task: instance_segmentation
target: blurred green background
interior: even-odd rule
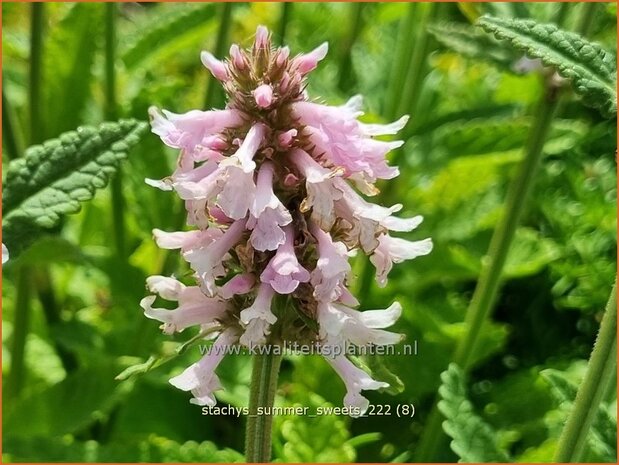
[[[462,4],[252,3],[99,4],[47,3],[43,7],[40,85],[29,89],[32,5],[2,2],[3,165],[23,155],[24,148],[81,126],[124,117],[146,120],[150,104],[177,112],[224,105],[223,94],[200,63],[199,50],[208,49],[221,58],[233,41],[248,46],[259,23],[271,28],[275,43],[285,42],[295,54],[329,40],[331,52],[309,79],[309,96],[335,105],[360,92],[366,100],[365,121],[389,121],[410,113],[404,148],[392,154],[392,163],[401,166],[401,177],[381,187],[381,204],[403,203],[405,215],[422,214],[426,220],[410,238],[434,238],[433,254],[396,266],[384,290],[367,278],[366,257],[356,257],[354,286],[363,309],[385,307],[397,298],[405,310],[395,329],[418,343],[418,356],[386,356],[375,369],[396,373],[405,387],[397,394],[368,392],[372,404],[415,404],[416,417],[377,416],[355,420],[345,417],[278,417],[275,422],[273,459],[285,462],[412,461],[444,372],[464,331],[463,319],[491,234],[503,211],[506,187],[520,161],[542,85],[539,71],[523,72],[520,55],[486,36],[486,46],[471,23],[479,14],[534,19],[542,23],[560,22],[565,30],[575,30],[585,13],[593,15],[586,36],[616,54],[616,4],[600,3],[589,13],[583,4],[531,3]],[[144,375],[117,382],[116,374],[153,356],[167,355],[193,334],[161,336],[157,323],[143,317],[139,304],[147,275],[188,273],[176,254],[156,248],[151,229],[176,230],[183,224],[183,206],[176,196],[147,187],[143,178],[162,178],[173,171],[176,155],[149,132],[131,152],[113,186],[98,193],[95,199],[3,268],[2,305],[3,461],[243,461],[244,419],[231,416],[207,417],[166,380],[200,357],[193,349]],[[496,445],[516,461],[551,461],[566,410],[553,393],[548,372],[577,385],[583,374],[616,271],[616,120],[607,120],[567,90],[545,146],[545,156],[505,267],[505,280],[491,322],[486,322],[467,384],[471,424],[480,420],[492,433]],[[329,366],[320,358],[295,356],[284,360],[278,394],[281,405],[340,405],[345,388]],[[250,358],[228,356],[218,370],[225,389],[219,392],[220,405],[247,406]],[[615,462],[616,444],[600,433],[589,444],[586,460]],[[616,386],[610,387],[603,406],[616,435]],[[425,460],[457,461],[446,440],[437,454]],[[106,70],[106,53],[114,55],[114,70]],[[115,76],[115,97],[105,86]],[[32,92],[38,93],[37,107],[29,108]],[[464,47],[466,33],[474,46]]]

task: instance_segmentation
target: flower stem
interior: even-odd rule
[[[616,353],[617,341],[617,307],[616,282],[612,289],[589,362],[584,379],[578,390],[574,404],[561,435],[555,457],[555,463],[572,463],[581,461],[591,423],[597,413],[599,404],[613,376],[614,371],[617,365]]]
[[[213,53],[217,58],[221,58],[224,54],[226,45],[228,41],[229,30],[231,29],[232,23],[232,10],[235,3],[229,2],[225,2],[220,5],[221,13],[219,21],[219,27],[217,35],[215,47]],[[214,77],[209,74],[207,78],[207,89],[204,102],[204,108],[208,110],[216,105],[218,97],[221,95],[221,89]]]
[[[20,136],[21,132],[17,130],[18,122],[15,116],[13,109],[6,96],[5,85],[3,82],[2,91],[2,129],[3,141],[6,145],[7,150],[3,155],[9,160],[21,157],[23,154],[23,143]]]
[[[470,304],[465,317],[465,335],[459,342],[456,348],[454,360],[465,372],[469,369],[479,341],[482,327],[490,315],[500,287],[503,269],[521,216],[532,188],[535,176],[542,154],[544,144],[550,129],[554,113],[558,103],[558,88],[549,85],[539,103],[534,122],[525,151],[525,157],[519,167],[518,171],[509,188],[503,217],[493,234],[486,257],[482,261],[482,269]],[[430,414],[418,447],[416,460],[425,462],[433,460],[444,439],[441,429],[442,416],[435,404]]]
[[[22,388],[25,368],[25,364],[24,360],[26,340],[28,332],[30,316],[31,273],[31,269],[26,267],[21,267],[17,272],[16,295],[12,336],[11,355],[11,364],[10,371],[7,382],[7,394],[9,398],[18,396]]]
[[[366,5],[361,2],[350,3],[350,18],[349,23],[350,27],[343,41],[340,54],[339,77],[338,85],[340,89],[347,90],[355,84],[354,74],[352,64],[352,57],[351,55],[352,49],[360,34],[364,24],[363,19],[363,11]]]
[[[246,439],[246,459],[248,463],[265,463],[270,461],[271,453],[271,441],[273,416],[259,411],[259,407],[269,409],[273,407],[282,355],[266,354],[268,355],[256,354],[253,358],[253,365],[249,404],[249,414],[247,422]]]

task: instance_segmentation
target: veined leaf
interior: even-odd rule
[[[45,230],[55,226],[62,215],[79,212],[81,202],[92,199],[96,189],[104,187],[122,159],[126,156],[131,147],[137,143],[146,128],[146,123],[133,120],[122,120],[114,123],[103,123],[98,128],[86,127],[62,134],[59,138],[50,140],[41,145],[30,147],[24,157],[13,161],[8,167],[3,188],[3,240],[14,257]]]
[[[507,50],[494,40],[483,34],[479,33],[474,27],[457,23],[438,23],[428,27],[428,31],[443,45],[468,58],[488,61],[502,67],[508,68],[517,58],[511,50]]]
[[[451,448],[460,457],[462,462],[511,462],[509,455],[499,447],[497,433],[473,411],[472,403],[467,399],[464,379],[464,375],[459,367],[452,363],[441,375],[442,384],[438,391],[442,400],[437,404],[446,419],[443,423],[443,429],[452,439]]]
[[[539,24],[533,20],[503,19],[484,15],[477,24],[489,33],[493,33],[498,39],[507,40],[517,49],[532,57],[541,59],[545,65],[554,67],[561,76],[571,81],[576,92],[583,96],[584,104],[597,108],[607,115],[616,113],[617,105],[616,80],[616,58],[596,44],[589,42],[577,34],[561,30],[552,24]]]

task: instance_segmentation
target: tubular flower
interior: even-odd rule
[[[347,288],[351,270],[349,255],[358,249],[366,252],[375,266],[377,282],[384,286],[393,264],[427,254],[433,249],[431,239],[413,242],[390,236],[389,231],[408,232],[420,225],[422,217],[401,218],[394,216],[403,205],[385,207],[368,202],[362,194],[375,195],[374,181],[398,176],[398,168],[387,165],[386,154],[403,143],[378,140],[373,137],[396,134],[406,124],[408,116],[386,125],[360,123],[362,100],[358,95],[337,108],[310,101],[305,90],[307,76],[327,54],[326,42],[307,54],[291,56],[288,47],[273,48],[268,31],[259,26],[251,49],[232,44],[229,58],[221,60],[204,51],[200,61],[223,86],[228,97],[225,110],[193,111],[183,114],[150,108],[152,131],[168,146],[180,150],[177,169],[163,180],[145,180],[151,186],[174,192],[186,203],[187,224],[198,229],[180,232],[152,231],[159,247],[178,250],[194,272],[195,285],[189,287],[172,277],[152,276],[146,283],[152,294],[140,302],[146,317],[160,321],[166,335],[195,326],[217,338],[203,358],[170,381],[177,388],[193,392],[193,404],[214,405],[214,392],[221,387],[214,371],[228,347],[240,344],[251,349],[258,345],[304,344],[324,349],[323,354],[335,354],[331,347],[387,345],[399,343],[402,336],[385,330],[394,324],[403,310],[397,302],[383,310],[357,310],[359,303]],[[386,383],[374,379],[341,352],[326,359],[343,380],[347,390],[344,402],[358,416],[366,410],[369,403],[360,393],[386,387]],[[154,307],[157,296],[179,303],[174,310]]]

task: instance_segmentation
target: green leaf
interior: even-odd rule
[[[446,419],[443,423],[443,429],[452,439],[451,448],[460,458],[462,462],[511,462],[509,455],[499,447],[497,434],[486,422],[474,413],[473,407],[466,395],[464,375],[459,367],[452,363],[446,371],[441,374],[442,386],[438,389],[442,400],[437,404]]]
[[[14,258],[45,230],[57,225],[62,215],[74,213],[80,210],[80,203],[93,198],[96,189],[103,188],[114,173],[120,161],[127,156],[128,150],[137,143],[146,129],[146,123],[133,120],[123,120],[113,123],[103,123],[98,128],[84,127],[63,134],[59,137],[28,149],[25,156],[12,162],[8,167],[3,188],[3,240]]]
[[[540,58],[545,65],[554,67],[561,76],[571,81],[576,92],[582,96],[585,104],[599,109],[606,115],[616,114],[617,103],[616,82],[616,58],[597,44],[589,42],[577,34],[561,30],[552,24],[539,24],[532,20],[504,19],[484,15],[477,24],[489,33],[493,33],[498,39],[507,40],[517,49],[534,58]]]
[[[61,382],[41,391],[32,392],[9,405],[4,419],[6,430],[15,435],[31,436],[36,435],[48,436],[79,432],[91,425],[98,419],[104,418],[132,388],[132,384],[128,383],[118,384],[113,378],[118,367],[108,362],[96,364],[88,368],[84,368],[70,374]]]
[[[308,391],[297,384],[289,385],[286,406],[301,407],[308,407],[308,416],[300,415],[275,416],[275,424],[273,440],[274,451],[278,461],[285,462],[315,463],[330,462],[351,462],[355,460],[354,438],[352,442],[344,417],[340,415],[326,414],[311,416],[316,413],[318,407],[326,408],[333,407],[320,396]]]
[[[122,59],[128,70],[134,69],[154,54],[160,54],[166,45],[181,38],[186,34],[196,28],[203,27],[207,21],[215,17],[215,5],[211,3],[201,3],[203,4],[176,5],[170,9],[161,4],[156,8],[166,14],[150,15],[151,21],[140,28],[141,33],[121,52]]]
[[[428,26],[428,31],[434,36],[439,43],[463,56],[471,59],[487,61],[503,68],[509,68],[517,58],[514,53],[499,45],[496,41],[481,33],[473,27],[456,23],[439,23]]]
[[[36,437],[7,437],[3,450],[10,462],[84,462],[99,463],[103,462],[182,463],[234,463],[243,462],[243,455],[232,449],[218,449],[214,443],[189,441],[182,444],[159,436],[151,435],[147,439],[139,440],[127,440],[101,444],[93,440],[81,442],[67,436],[60,438]]]
[[[90,85],[93,77],[93,65],[99,43],[102,7],[98,4],[75,3],[63,19],[52,29],[45,43],[44,63],[45,105],[41,110],[45,112],[45,137],[54,137],[83,123],[82,116],[91,93]]]

